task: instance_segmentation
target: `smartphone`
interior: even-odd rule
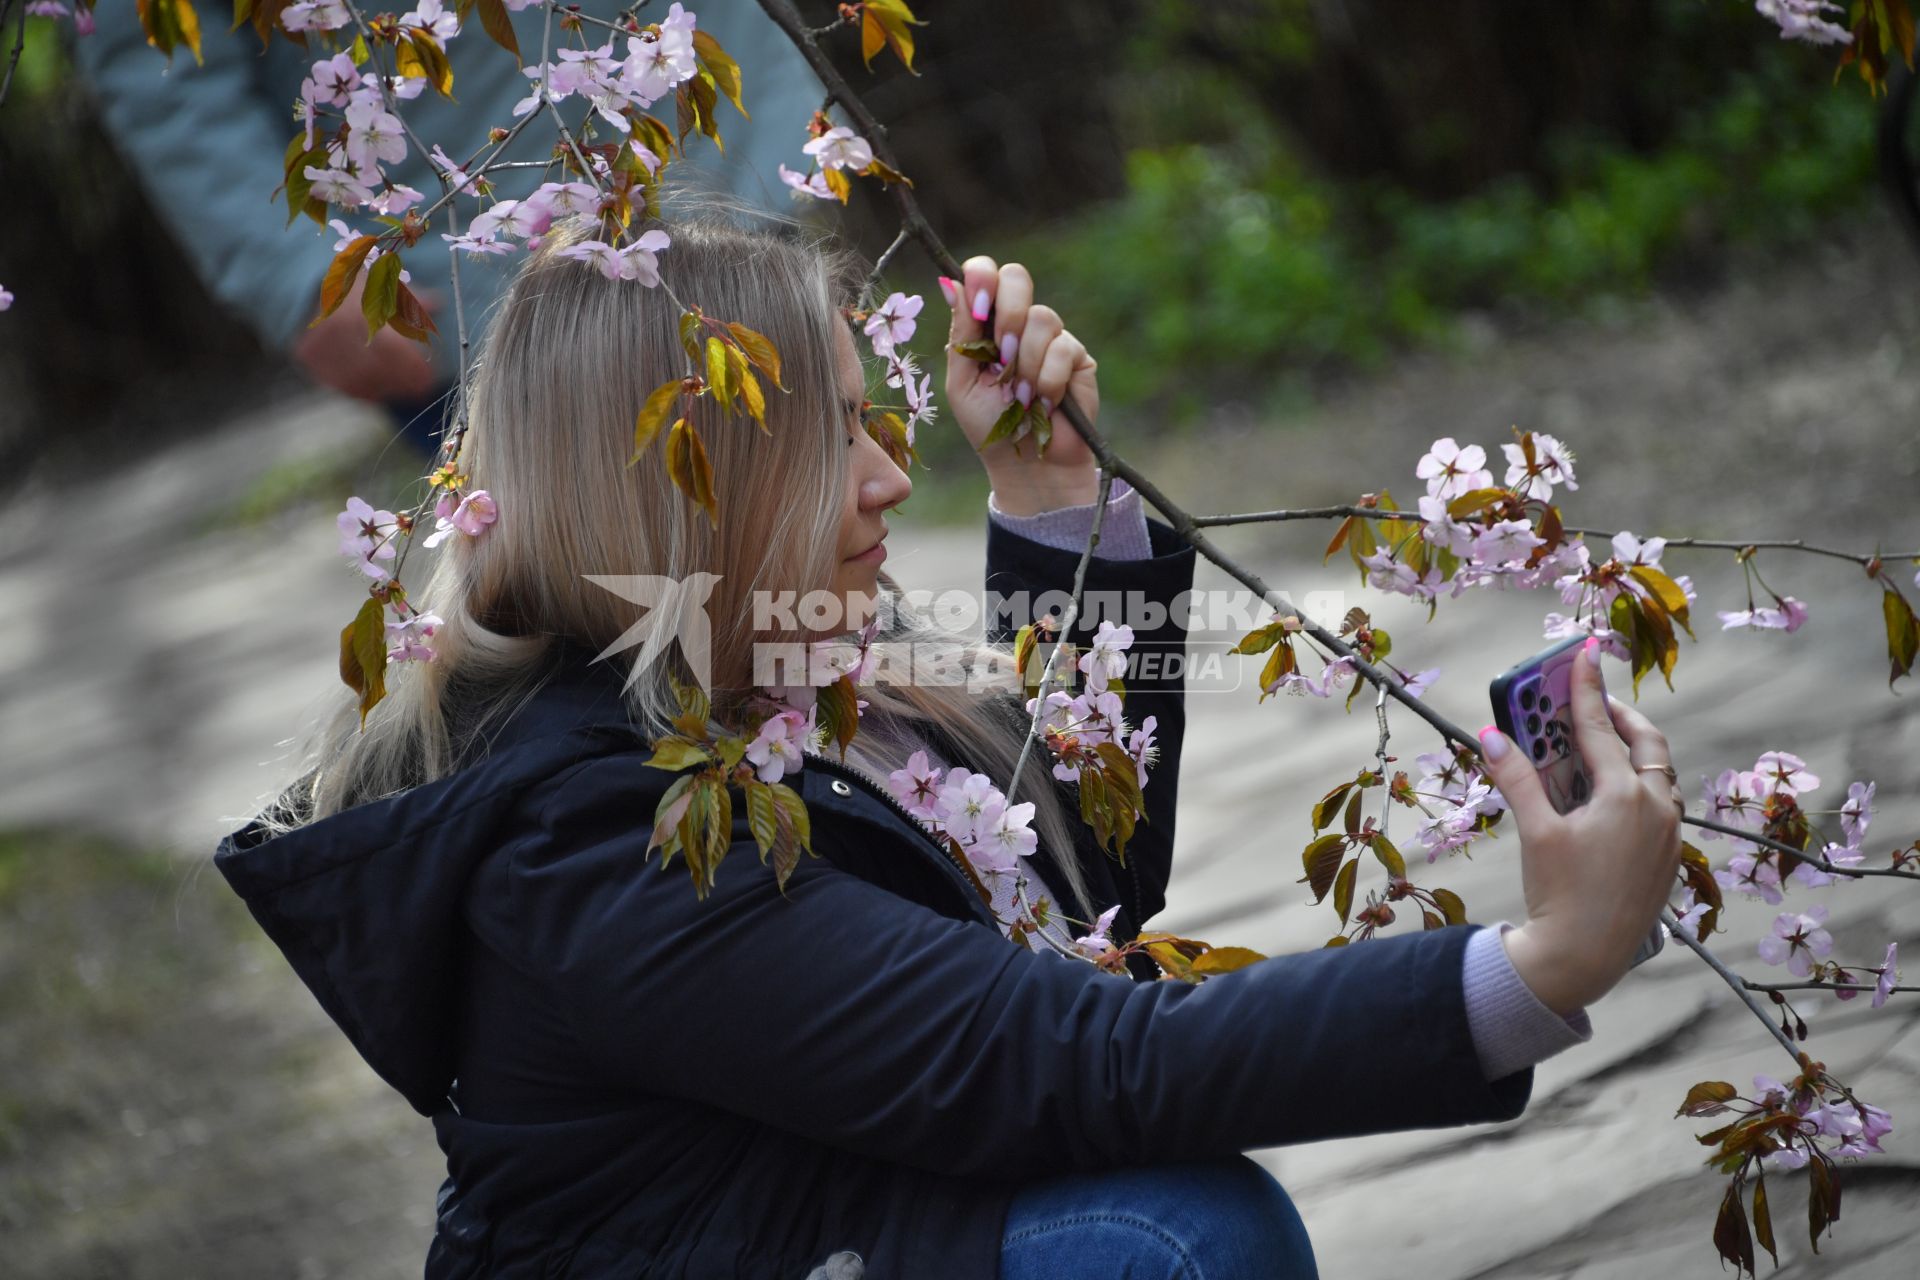
[[[1533,763],[1551,803],[1562,814],[1585,803],[1591,796],[1592,776],[1577,748],[1573,731],[1571,685],[1574,663],[1580,660],[1587,637],[1579,634],[1551,646],[1497,676],[1489,687],[1496,725]],[[1636,966],[1660,952],[1670,932],[1664,923],[1657,921],[1631,962]]]

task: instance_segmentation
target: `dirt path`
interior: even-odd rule
[[[1414,460],[1438,434],[1495,445],[1514,422],[1560,433],[1582,456],[1570,519],[1711,536],[1813,534],[1855,544],[1920,545],[1920,273],[1890,236],[1871,231],[1691,300],[1650,302],[1618,320],[1486,341],[1467,355],[1421,357],[1275,426],[1240,428],[1231,406],[1205,437],[1154,443],[1141,425],[1114,421],[1114,437],[1198,510],[1335,502],[1382,483],[1411,498]],[[281,780],[287,737],[334,678],[328,645],[356,590],[335,552],[328,507],[306,506],[248,527],[207,525],[234,495],[364,458],[379,423],[316,397],[260,409],[162,457],[73,492],[27,491],[0,516],[0,826],[96,831],[175,855],[174,924],[126,942],[181,940],[231,906],[205,859],[215,839]],[[416,1275],[440,1167],[429,1129],[359,1063],[285,968],[231,940],[208,943],[187,987],[114,1024],[64,1023],[53,1040],[11,1029],[0,1057],[15,1079],[0,1151],[0,1224],[15,1275]],[[1300,1202],[1329,1277],[1717,1276],[1696,1125],[1670,1118],[1688,1083],[1786,1070],[1779,1050],[1703,968],[1672,945],[1593,1010],[1595,1040],[1540,1066],[1529,1112],[1507,1126],[1400,1134],[1263,1153]],[[1885,687],[1876,597],[1846,564],[1798,564],[1767,559],[1768,580],[1815,603],[1816,620],[1795,638],[1720,633],[1705,620],[1676,672],[1677,694],[1646,683],[1640,701],[1671,736],[1685,777],[1739,765],[1776,746],[1808,756],[1834,796],[1856,777],[1879,780],[1877,836],[1920,833],[1920,717]],[[1276,952],[1320,945],[1335,922],[1295,885],[1309,800],[1372,755],[1371,716],[1243,692],[1194,696],[1175,884],[1161,926]],[[1819,1275],[1909,1276],[1920,1091],[1920,1004],[1867,1008],[1802,1004],[1819,1055],[1897,1117],[1889,1157],[1859,1174]],[[1401,602],[1367,598],[1407,659],[1443,668],[1439,708],[1470,727],[1483,722],[1485,679],[1536,646],[1547,598],[1491,595],[1445,603],[1431,626]],[[1855,889],[1831,895],[1839,953],[1865,963],[1892,938],[1920,965],[1920,905],[1899,893]],[[1353,574],[1320,567],[1326,529],[1228,530],[1222,538],[1292,593],[1355,589]],[[914,529],[902,521],[894,569],[909,586],[977,585],[982,528]],[[1461,892],[1475,921],[1522,918],[1512,840],[1414,874]],[[1703,621],[1739,588],[1728,556],[1671,557],[1701,585]],[[1719,947],[1746,969],[1772,910],[1742,904]],[[0,948],[0,982],[45,981],[48,959]],[[1781,1219],[1799,1223],[1803,1180],[1780,1178]],[[1432,743],[1396,719],[1395,750],[1407,758]],[[116,931],[90,943],[106,964],[125,964]],[[1783,1262],[1807,1252],[1798,1229],[1783,1231]]]

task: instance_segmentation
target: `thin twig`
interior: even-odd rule
[[[5,76],[0,82],[0,104],[4,104],[24,48],[24,36],[27,0],[0,0],[0,28],[4,27],[5,19],[10,6],[17,4],[15,41],[10,54]]]
[[[1196,527],[1219,527],[1263,523],[1354,517],[1383,521],[1426,522],[1417,512],[1388,510],[1375,506],[1337,504],[1326,506],[1210,515],[1194,517]],[[1875,560],[1889,561],[1920,558],[1920,550],[1901,552],[1858,553],[1810,544],[1802,539],[1765,539],[1731,540],[1688,537],[1668,537],[1663,540],[1668,548],[1743,550],[1752,549],[1790,550],[1845,560],[1865,566]],[[1565,534],[1611,539],[1617,534],[1613,531],[1568,527]]]
[[[1088,541],[1076,566],[1070,599],[1053,648],[1049,653],[1039,683],[1039,692],[1026,736],[1006,792],[1007,803],[1010,808],[1035,741],[1041,737],[1041,725],[1047,713],[1055,666],[1072,635],[1079,613],[1086,575],[1101,536],[1101,530],[1111,489],[1112,476],[1103,469],[1099,474],[1099,485]],[[1016,673],[1016,679],[1023,679],[1023,673]]]
[[[1728,986],[1764,1024],[1789,1054],[1798,1062],[1803,1052],[1774,1021],[1773,1017],[1744,987],[1744,980],[1729,968],[1708,948],[1691,935],[1688,929],[1682,925],[1669,908],[1662,908],[1661,917],[1671,936],[1682,942],[1714,970]]]

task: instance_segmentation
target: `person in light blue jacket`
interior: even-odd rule
[[[428,349],[386,328],[368,342],[356,293],[328,319],[310,328],[338,234],[302,215],[289,224],[284,199],[269,199],[282,181],[286,147],[300,126],[296,111],[303,79],[315,61],[332,55],[316,37],[306,51],[278,34],[264,51],[250,24],[230,33],[221,19],[203,22],[201,66],[183,46],[169,61],[147,43],[132,10],[99,18],[94,34],[73,41],[75,62],[109,134],[208,290],[320,384],[387,408],[421,451],[431,454],[460,361],[449,255],[438,235],[445,220],[403,258],[413,289],[433,315],[438,332]],[[706,139],[688,135],[689,158],[671,166],[677,183],[690,183],[770,209],[791,209],[791,193],[775,176],[779,162],[803,169],[806,122],[826,92],[789,39],[749,0],[712,0],[691,6],[698,22],[742,65],[746,119],[722,101],[720,119],[724,156]],[[463,163],[484,142],[490,127],[513,125],[512,109],[530,83],[512,55],[485,36],[475,15],[449,45],[455,102],[427,92],[404,104],[404,118],[421,140]],[[460,288],[470,341],[510,277],[513,259],[461,255]],[[442,190],[434,167],[410,147],[405,159],[383,166],[391,181],[415,187],[432,203]],[[546,12],[536,6],[511,14],[522,57],[538,61]],[[557,133],[536,122],[503,153],[503,159],[545,160]],[[520,197],[559,172],[506,170],[490,177],[499,198]],[[583,0],[580,12],[612,21],[622,8],[615,0]],[[369,213],[337,214],[357,231],[379,229]],[[581,37],[561,31],[556,20],[552,48],[578,47]],[[461,197],[462,228],[480,204]],[[596,45],[612,32],[588,25],[585,36]],[[654,112],[673,125],[673,103],[665,100]]]

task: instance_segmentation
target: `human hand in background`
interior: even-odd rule
[[[362,273],[338,308],[300,336],[289,352],[295,362],[314,381],[355,398],[376,403],[416,400],[426,395],[439,381],[424,345],[383,326],[369,342],[361,306],[364,277]],[[419,290],[418,297],[430,314],[437,309],[441,298],[435,290]],[[314,310],[319,310],[317,295]]]
[[[1681,860],[1680,811],[1671,782],[1659,771],[1639,771],[1639,765],[1672,765],[1668,741],[1642,714],[1604,694],[1598,670],[1599,646],[1590,640],[1581,658],[1572,664],[1571,693],[1576,744],[1594,781],[1590,800],[1565,814],[1556,813],[1531,762],[1496,727],[1483,730],[1480,738],[1490,777],[1506,799],[1519,829],[1527,922],[1504,937],[1509,958],[1522,979],[1546,1005],[1564,1017],[1604,996],[1626,973],[1672,891]]]

